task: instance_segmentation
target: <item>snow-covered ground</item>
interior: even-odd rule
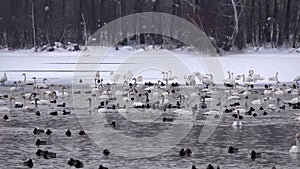
[[[110,72],[115,71],[121,74],[121,71],[131,70],[137,75],[143,75],[146,80],[156,80],[162,77],[161,72],[171,70],[181,83],[184,75],[197,71],[203,74],[212,73],[216,82],[220,83],[228,77],[227,71],[233,72],[234,75],[243,74],[247,75],[250,69],[254,70],[255,74],[259,74],[266,78],[262,83],[267,82],[268,77],[275,76],[277,71],[279,74],[279,81],[284,82],[292,82],[296,76],[300,75],[300,54],[291,49],[280,50],[276,49],[267,50],[263,49],[255,50],[248,50],[238,53],[233,53],[218,57],[198,57],[195,53],[188,51],[183,51],[179,50],[171,51],[154,49],[148,50],[135,50],[130,47],[123,47],[117,51],[112,48],[106,48],[105,47],[95,49],[91,48],[87,51],[81,52],[68,52],[64,51],[48,52],[41,52],[35,53],[30,50],[8,51],[4,49],[0,50],[0,72],[7,74],[9,83],[18,80],[22,81],[22,73],[27,73],[27,79],[34,76],[38,79],[47,78],[49,83],[70,81],[73,79],[75,70],[83,70],[90,77],[81,77],[92,80],[96,70],[100,70],[103,79],[109,81],[110,79]],[[105,53],[105,58],[99,59],[100,53]]]

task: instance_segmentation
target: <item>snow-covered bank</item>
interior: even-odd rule
[[[169,51],[161,49],[135,50],[130,47],[123,47],[116,51],[114,48],[106,48],[102,47],[100,51],[106,54],[102,60],[96,59],[100,54],[90,50],[79,52],[56,51],[54,52],[40,52],[36,53],[30,50],[21,50],[12,52],[5,50],[0,50],[0,72],[7,73],[10,83],[16,80],[22,80],[21,73],[26,72],[28,77],[35,76],[38,78],[48,78],[50,83],[68,81],[72,79],[78,62],[83,58],[88,62],[85,63],[88,73],[94,75],[95,67],[100,68],[102,77],[106,80],[110,80],[109,72],[119,70],[123,65],[128,69],[136,67],[137,63],[123,64],[128,62],[138,60],[144,69],[139,71],[134,71],[134,73],[149,76],[145,79],[154,79],[162,77],[159,71],[164,70],[163,66],[166,66],[165,71],[172,70],[179,79],[183,80],[183,71],[178,70],[183,67],[186,68],[191,72],[198,71],[204,74],[211,72],[221,72],[219,79],[227,78],[227,72],[228,70],[234,73],[234,75],[243,74],[247,74],[250,69],[254,70],[256,74],[259,74],[266,78],[273,76],[279,71],[279,80],[283,82],[287,81],[291,81],[298,75],[300,75],[300,54],[290,49],[284,50],[278,50],[246,51],[241,53],[224,55],[224,56],[212,58],[203,57],[197,57],[194,52],[177,50],[173,51]],[[160,66],[155,68],[155,63],[160,63]],[[105,63],[99,67],[98,63]],[[213,64],[217,62],[216,66],[207,64]],[[264,79],[263,83],[268,81]],[[151,61],[155,62],[150,64]]]

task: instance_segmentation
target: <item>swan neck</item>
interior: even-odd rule
[[[231,79],[231,74],[228,70],[227,74],[228,72],[228,79]]]
[[[164,103],[164,95],[160,96],[162,97],[162,103]]]
[[[296,145],[298,150],[300,151],[300,138],[297,138],[296,136]]]
[[[24,78],[24,83],[26,83],[26,74],[23,74]]]

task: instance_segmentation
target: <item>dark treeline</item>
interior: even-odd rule
[[[91,36],[96,30],[105,24],[120,17],[140,12],[163,12],[178,16],[187,19],[205,32],[212,40],[215,46],[224,50],[229,50],[233,47],[240,49],[250,45],[254,46],[287,47],[298,47],[300,39],[299,34],[300,0],[1,0],[0,11],[0,47],[8,47],[12,49],[23,48],[30,48],[34,46],[39,46],[43,44],[54,44],[54,42],[61,42],[65,44],[68,42],[75,42],[84,45],[86,36]],[[139,35],[139,38],[133,38],[125,43],[133,43],[137,44],[146,43],[162,44],[167,38],[155,35]],[[171,39],[171,43],[179,43]]]

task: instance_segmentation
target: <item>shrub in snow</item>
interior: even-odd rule
[[[68,42],[67,51],[79,51],[80,49],[79,45],[75,43]]]
[[[296,51],[298,53],[300,53],[300,48],[297,48]]]
[[[60,42],[54,42],[55,47],[58,48],[63,48],[63,44]]]

